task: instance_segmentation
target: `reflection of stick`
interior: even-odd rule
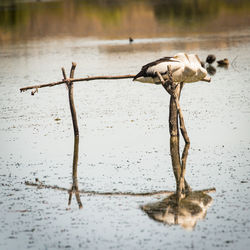
[[[83,207],[81,202],[80,197],[78,186],[77,173],[78,161],[79,143],[79,136],[75,136],[74,151],[73,161],[73,165],[72,176],[73,182],[71,190],[69,190],[69,198],[68,205],[72,204],[71,203],[72,195],[72,193],[75,193],[76,199],[80,209]]]
[[[108,196],[145,196],[164,195],[170,195],[176,193],[173,191],[164,191],[166,190],[147,192],[142,193],[124,192],[100,192],[92,191],[78,190],[79,194],[91,195]],[[66,188],[57,186],[55,185],[48,185],[41,183],[37,183],[33,182],[25,181],[25,185],[39,188],[52,189],[66,192],[70,192],[70,190]],[[199,190],[202,192],[207,193],[211,192],[215,192],[216,190],[215,188],[211,188],[209,189]]]
[[[162,190],[158,191],[146,192],[142,193],[126,192],[100,192],[92,191],[78,190],[78,193],[81,194],[90,195],[109,196],[145,196],[164,195],[169,195],[175,193],[172,191]],[[62,191],[70,192],[71,190],[68,189],[63,187],[59,187],[55,185],[48,185],[41,183],[36,183],[27,181],[26,180],[25,185],[29,186],[33,186],[39,188],[52,189]]]
[[[183,137],[186,144],[189,144],[190,142],[187,132],[185,125],[183,116],[182,111],[180,107],[179,100],[178,101],[179,97],[175,95],[174,94],[174,98],[177,106],[179,117],[180,125],[180,129]]]
[[[76,183],[75,182],[72,186],[71,190],[67,191],[69,192],[69,198],[68,203],[69,207],[71,205],[72,195],[74,193],[75,193],[76,199],[80,210],[83,206],[81,202],[80,197],[80,196],[78,188],[78,184]]]
[[[191,191],[191,189],[187,182],[186,181],[185,177],[186,167],[186,163],[189,149],[190,145],[189,143],[186,143],[183,150],[181,161],[181,178],[185,179],[184,180],[185,189],[185,193],[187,193]]]
[[[180,159],[179,146],[179,135],[175,136],[171,136],[170,139],[170,150],[172,163],[173,171],[175,176],[176,184],[176,192],[177,204],[180,200],[180,199],[184,198],[186,193],[185,190],[185,181],[184,176],[185,172],[182,172],[182,168]],[[175,109],[176,114],[177,113],[177,109]]]

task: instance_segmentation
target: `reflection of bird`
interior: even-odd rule
[[[209,75],[215,75],[216,71],[216,68],[211,65],[208,65],[206,68],[207,71]]]
[[[129,42],[132,43],[134,41],[133,38],[129,37]]]
[[[201,62],[198,56],[194,54],[190,54],[188,55],[184,53],[179,53],[172,57],[165,57],[144,65],[139,73],[135,76],[133,80],[150,83],[156,83],[156,84],[160,82],[158,75],[157,77],[157,73],[161,74],[164,80],[168,79],[168,68],[169,66],[171,71],[172,77],[174,82],[194,82],[202,80],[205,81],[210,81],[210,79],[207,75],[207,70],[202,67]]]
[[[222,60],[217,61],[219,67],[220,66],[228,66],[229,64],[229,60],[226,58],[225,58]]]
[[[216,59],[215,55],[211,54],[209,54],[206,59],[206,61],[208,64],[212,64]]]
[[[188,230],[193,230],[198,220],[204,219],[206,215],[207,210],[210,205],[212,201],[212,197],[201,191],[195,191],[190,193],[183,199],[178,203],[176,201],[176,194],[171,195],[161,201],[154,203],[152,203],[141,206],[141,209],[148,214],[149,217],[157,221],[165,223],[169,225],[178,224],[184,228]]]

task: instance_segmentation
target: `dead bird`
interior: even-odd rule
[[[228,67],[229,63],[229,60],[226,58],[225,58],[222,60],[217,61],[218,66],[227,67]]]
[[[206,61],[208,64],[212,64],[216,59],[216,56],[212,54],[209,54],[206,59]]]

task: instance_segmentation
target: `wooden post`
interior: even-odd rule
[[[173,95],[172,94],[170,98],[169,109],[169,130],[170,136],[179,136],[178,118],[178,111],[175,99]],[[175,90],[177,95],[179,96],[180,94],[180,86],[178,85]]]

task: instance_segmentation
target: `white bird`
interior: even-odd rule
[[[198,56],[194,54],[179,53],[172,57],[165,57],[144,65],[139,73],[135,76],[133,80],[145,83],[153,83],[157,84],[161,83],[159,77],[157,76],[157,72],[161,74],[164,80],[168,80],[168,66],[172,74],[172,78],[174,82],[182,82],[187,83],[199,81],[205,81],[209,82],[210,80],[207,73],[206,69],[202,67],[201,62]]]

